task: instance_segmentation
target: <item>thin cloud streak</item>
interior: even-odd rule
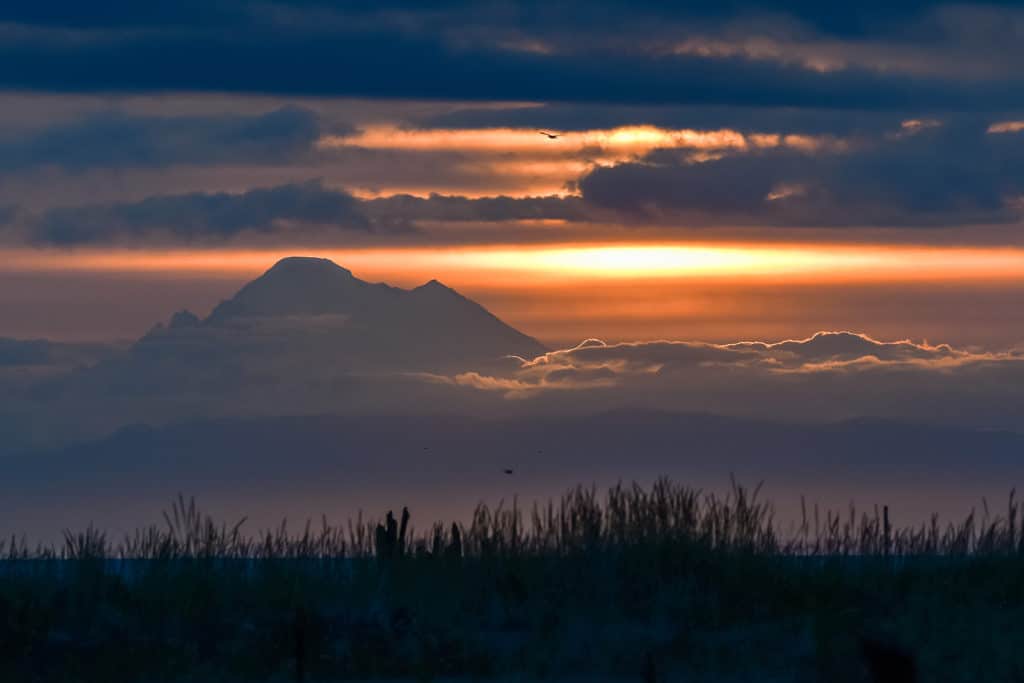
[[[1016,133],[1024,131],[1024,121],[1004,121],[1002,122],[994,123],[987,128],[987,132],[993,134]]]
[[[738,151],[787,147],[810,153],[817,151],[842,151],[848,147],[848,142],[829,135],[782,134],[769,131],[743,132],[726,128],[715,129],[667,128],[648,125],[621,126],[609,129],[559,132],[554,140],[538,129],[508,128],[414,129],[391,125],[372,125],[347,135],[324,135],[317,141],[316,147],[327,150],[349,147],[384,150],[423,151],[453,151],[462,153],[525,154],[542,159],[572,155],[602,163],[611,163],[643,155],[655,149],[678,149],[700,151]]]

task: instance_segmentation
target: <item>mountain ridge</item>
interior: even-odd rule
[[[407,369],[429,371],[514,356],[534,357],[548,350],[543,344],[502,321],[485,307],[434,278],[411,290],[363,280],[333,261],[320,257],[293,256],[280,259],[258,277],[242,286],[232,297],[221,301],[204,320],[185,310],[174,314],[167,325],[160,324],[139,341],[138,346],[154,349],[178,341],[191,344],[204,338],[225,343],[224,335],[215,334],[219,329],[237,331],[231,343],[258,338],[271,326],[276,336],[278,355],[293,346],[309,352],[309,336],[316,336],[319,345],[327,334],[333,342],[333,356],[353,367],[391,365]],[[333,321],[331,326],[306,322],[320,317]],[[331,348],[319,355],[330,355]]]

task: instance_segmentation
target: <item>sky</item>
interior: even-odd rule
[[[220,1],[147,8],[114,1],[95,7],[6,3],[0,13],[0,330],[5,336],[84,340],[133,339],[180,307],[205,313],[284,254],[328,254],[364,278],[411,286],[438,277],[537,337],[559,347],[592,336],[608,339],[779,339],[850,328],[880,336],[1008,347],[1023,338],[1016,304],[1024,275],[1020,225],[1024,202],[1024,8],[1016,4],[868,3],[841,9],[803,2],[658,3],[408,2]]]
[[[915,462],[888,483],[908,490],[926,479],[957,500],[1008,481],[1024,412],[1024,3],[727,1],[676,3],[639,0],[495,1],[185,0],[177,3],[12,1],[0,7],[0,456],[61,452],[13,467],[32,498],[56,468],[78,490],[95,455],[99,473],[171,482],[135,454],[233,451],[271,459],[269,445],[305,440],[306,416],[379,417],[383,426],[429,417],[506,421],[486,433],[564,433],[562,452],[535,458],[537,467],[568,463],[548,484],[631,475],[614,451],[635,437],[649,438],[646,475],[681,466],[668,455],[690,432],[637,413],[716,415],[699,451],[718,476],[732,466],[829,489],[857,470],[857,454],[877,447],[879,482],[890,464]],[[452,445],[474,429],[443,421],[409,428]],[[822,448],[852,453],[826,478],[810,476]],[[330,423],[309,451],[326,454],[351,425]],[[952,453],[977,443],[986,463],[972,470]],[[612,411],[615,436],[581,442]],[[757,461],[761,443],[793,465]],[[863,419],[923,426],[905,434]],[[948,460],[932,470],[921,454],[934,450]],[[416,448],[400,457],[415,470],[424,453]],[[737,451],[714,447],[735,432]]]

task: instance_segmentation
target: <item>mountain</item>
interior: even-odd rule
[[[181,352],[183,346],[194,350],[207,342],[218,347],[230,346],[248,353],[261,346],[279,358],[293,351],[302,354],[307,360],[360,370],[393,369],[433,371],[470,368],[511,355],[534,357],[547,351],[538,341],[512,328],[475,302],[435,280],[410,290],[364,281],[326,258],[290,257],[282,259],[232,297],[218,305],[206,319],[196,323],[186,312],[176,314],[168,326],[158,326],[139,343],[140,350]]]
[[[383,284],[369,283],[354,277],[350,271],[327,259],[307,257],[289,257],[280,260],[261,276],[246,285],[230,299],[222,302],[214,309],[206,322],[215,325],[243,317],[293,316],[304,315],[350,315],[378,308],[386,308],[397,303],[406,291]]]
[[[22,372],[25,363],[53,359],[55,346],[42,343],[0,343],[0,395],[6,399],[0,407],[0,457],[14,449],[41,447],[99,436],[131,423],[163,424],[177,420],[229,416],[332,413],[352,415],[373,412],[419,412],[439,408],[499,412],[504,402],[500,394],[483,395],[458,385],[458,374],[474,371],[492,375],[517,363],[508,356],[534,357],[547,351],[541,343],[507,325],[478,304],[435,280],[410,290],[362,281],[349,271],[324,258],[284,258],[203,318],[181,310],[128,347],[115,349],[90,363],[62,364],[58,372]],[[3,367],[5,356],[18,363],[13,374]]]

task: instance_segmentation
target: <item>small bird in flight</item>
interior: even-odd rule
[[[548,138],[552,140],[556,140],[560,138],[561,134],[549,132],[543,130],[539,130],[538,133],[544,135]]]
[[[510,468],[507,468],[503,470],[505,475],[510,475],[514,474],[514,470]]]

